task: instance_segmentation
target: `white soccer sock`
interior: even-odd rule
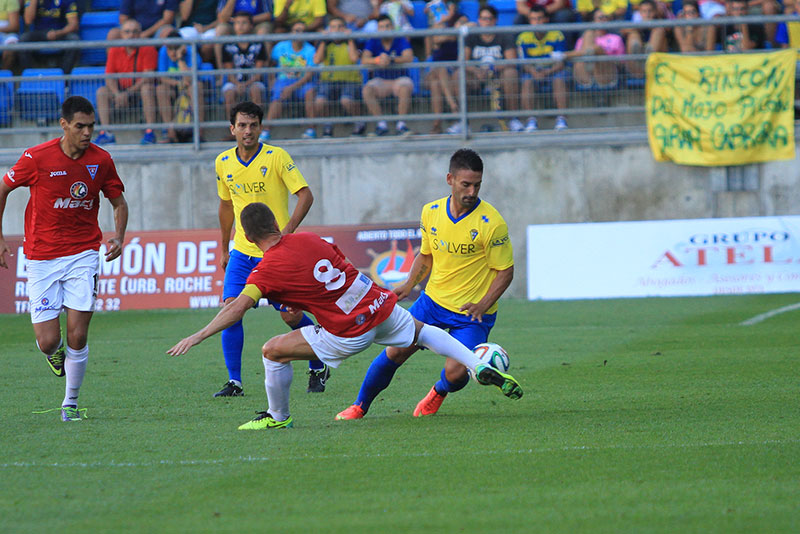
[[[472,370],[482,362],[474,353],[445,331],[432,325],[424,324],[419,333],[418,339],[417,343],[424,346],[437,353],[454,359]]]
[[[89,350],[88,345],[76,351],[67,345],[66,348],[66,357],[64,362],[64,366],[66,374],[66,391],[64,400],[62,406],[69,405],[73,405],[77,406],[77,401],[79,393],[84,377],[88,360]]]
[[[290,388],[293,377],[293,369],[291,363],[281,363],[275,362],[266,358],[262,358],[265,371],[265,387],[268,400],[268,411],[273,418],[277,421],[282,421],[288,419],[290,415],[289,406]]]
[[[61,338],[56,348],[53,352],[48,354],[42,350],[38,342],[38,340],[36,340],[36,345],[39,350],[44,354],[48,356],[50,356],[54,354],[62,347],[63,343],[63,338]]]

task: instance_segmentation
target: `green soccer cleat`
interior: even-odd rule
[[[255,412],[258,414],[255,418],[248,422],[239,426],[237,430],[259,430],[282,429],[293,427],[293,421],[291,417],[283,421],[276,421],[266,410],[261,412]]]
[[[65,376],[64,362],[65,358],[65,346],[62,342],[62,344],[55,353],[49,356],[45,355],[46,360],[51,370],[56,376],[61,377]]]
[[[515,400],[523,397],[523,390],[517,381],[510,375],[499,371],[487,364],[480,364],[476,367],[475,372],[478,382],[484,385],[494,385],[500,388],[505,396]]]

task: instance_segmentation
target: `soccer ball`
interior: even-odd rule
[[[505,372],[509,369],[510,361],[508,353],[499,345],[495,343],[483,343],[476,346],[473,351],[481,361],[490,365],[499,371]],[[474,374],[470,371],[471,377],[475,380],[477,380]]]

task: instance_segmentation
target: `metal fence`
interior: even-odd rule
[[[503,59],[490,64],[465,58],[465,39],[472,34],[559,30],[574,39],[586,30],[597,29],[615,32],[625,29],[651,29],[659,27],[695,26],[798,21],[792,16],[761,17],[663,20],[635,23],[631,21],[489,27],[463,26],[459,28],[369,33],[333,34],[319,33],[234,36],[205,40],[159,39],[59,42],[58,49],[76,48],[98,50],[116,46],[153,46],[187,44],[190,54],[196,54],[198,46],[216,43],[298,40],[310,42],[404,36],[418,45],[427,37],[446,35],[457,40],[459,58],[455,61],[416,60],[396,68],[407,68],[413,87],[407,113],[397,114],[397,97],[382,98],[380,115],[367,112],[363,94],[354,101],[355,113],[349,115],[337,101],[326,101],[310,107],[294,97],[283,104],[281,118],[268,121],[275,139],[297,137],[309,127],[320,133],[323,124],[333,126],[335,136],[348,135],[351,123],[366,123],[370,133],[378,121],[405,121],[415,134],[454,132],[464,138],[503,128],[516,119],[530,127],[529,118],[543,119],[538,125],[542,131],[553,130],[553,119],[564,115],[572,128],[624,125],[644,126],[644,88],[643,69],[648,53],[607,56],[588,55],[569,58],[562,77],[566,107],[559,107],[553,91],[562,83],[554,78],[530,81],[524,75],[525,67],[552,65],[553,59]],[[97,102],[97,91],[109,79],[131,78],[131,73],[107,75],[99,68],[74,70],[69,76],[44,70],[19,76],[0,76],[0,146],[15,146],[15,134],[56,134],[60,103],[66,95],[79,94]],[[134,75],[157,87],[161,78],[190,78],[187,97],[201,105],[191,105],[188,120],[176,125],[172,100],[169,105],[151,110],[144,110],[141,100],[131,100],[129,105],[115,110],[110,124],[99,124],[96,129],[107,128],[120,133],[152,128],[155,132],[177,126],[192,134],[185,136],[198,150],[202,142],[224,139],[229,123],[221,83],[226,77],[241,73],[236,69],[218,69],[193,61],[188,72],[139,72]],[[582,87],[573,80],[572,69],[579,63],[596,66],[611,61],[619,71],[616,82],[605,87]],[[275,77],[286,69],[267,67],[246,71],[260,77],[266,88],[262,101],[266,108]],[[358,65],[348,67],[316,66],[303,69],[316,73],[354,70],[364,83],[375,66]],[[53,50],[53,42],[0,46],[0,50]],[[484,81],[476,82],[470,69],[490,70]],[[431,88],[435,78],[439,88],[450,92],[452,99]]]

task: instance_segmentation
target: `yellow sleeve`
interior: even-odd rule
[[[429,238],[429,222],[425,220],[425,216],[426,212],[430,212],[430,210],[425,210],[423,207],[423,211],[421,215],[420,221],[421,237],[420,254],[427,255],[431,255],[431,248]]]
[[[294,194],[301,189],[308,186],[308,185],[304,177],[296,166],[291,157],[285,150],[281,150],[280,155],[280,177],[286,186],[290,193]]]
[[[325,0],[315,0],[313,7],[313,15],[316,19],[316,17],[324,17],[327,13],[326,3]]]
[[[230,200],[231,198],[230,192],[226,184],[225,179],[225,175],[223,166],[221,161],[219,157],[215,160],[215,168],[217,183],[217,192],[219,197],[223,200]]]
[[[503,270],[513,266],[513,250],[510,239],[507,224],[503,220],[493,231],[486,246],[486,252],[487,264],[491,269],[498,270]]]
[[[273,9],[274,17],[277,17],[281,15],[285,6],[285,0],[275,0],[273,4]]]
[[[246,284],[240,295],[245,295],[253,299],[256,303],[262,298],[262,294],[260,290],[256,285],[252,284]]]

